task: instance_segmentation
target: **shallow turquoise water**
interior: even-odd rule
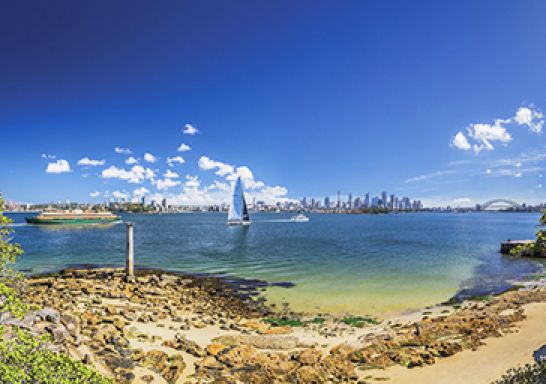
[[[225,226],[226,215],[217,213],[193,213],[161,215],[126,215],[123,220],[135,222],[135,259],[137,265],[162,268],[182,272],[199,272],[275,282],[290,282],[296,284],[293,288],[271,287],[265,292],[269,300],[278,304],[287,300],[295,310],[367,313],[383,316],[421,307],[448,299],[457,293],[462,295],[495,291],[506,287],[507,280],[537,271],[540,265],[536,261],[516,259],[498,254],[500,242],[508,238],[517,239],[531,238],[536,230],[538,214],[518,213],[441,214],[355,215],[310,214],[310,223],[291,223],[289,214],[252,214],[253,224],[247,228]],[[21,243],[26,252],[16,266],[27,273],[56,270],[69,265],[85,263],[115,265],[124,265],[125,226],[121,224],[106,228],[63,228],[16,225],[15,241]],[[14,214],[15,221],[22,224],[24,215]]]

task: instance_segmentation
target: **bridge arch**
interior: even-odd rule
[[[484,210],[494,205],[501,203],[511,206],[513,208],[519,209],[523,207],[518,203],[512,200],[506,199],[501,199],[503,198],[499,199],[496,199],[490,200],[484,203],[479,207],[483,210]]]

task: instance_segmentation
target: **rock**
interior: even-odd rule
[[[158,350],[149,350],[144,356],[140,362],[141,366],[152,368],[156,373],[162,374],[168,370],[169,363],[168,360],[168,356],[165,352]]]
[[[212,356],[208,356],[196,363],[197,366],[209,369],[218,369],[220,370],[225,368],[226,367],[219,362]]]
[[[162,345],[168,347],[179,350],[184,351],[196,357],[202,357],[206,356],[206,352],[195,342],[186,338],[185,335],[179,333],[175,335],[175,341],[169,340],[164,341]]]
[[[267,349],[282,350],[293,349],[297,346],[299,341],[297,337],[291,336],[284,337],[278,336],[271,336],[249,335],[241,335],[238,339],[241,344],[246,344],[261,349]]]
[[[154,379],[153,375],[151,375],[147,374],[149,375],[144,375],[139,378],[145,383],[151,383]]]
[[[290,327],[274,327],[264,330],[257,331],[261,334],[268,335],[272,335],[287,334],[292,333],[292,328]]]
[[[54,342],[57,343],[61,343],[68,339],[69,335],[69,334],[66,328],[61,324],[56,324],[54,325],[50,325],[46,327],[46,329],[52,336]]]
[[[314,365],[319,362],[322,357],[322,353],[318,350],[314,348],[310,348],[303,351],[296,355],[296,360],[300,362],[303,365]]]
[[[131,359],[115,356],[107,356],[104,361],[105,363],[112,372],[116,372],[123,369],[124,370],[133,369],[134,365],[134,363]]]
[[[207,352],[212,356],[215,356],[229,349],[229,347],[221,343],[210,343],[206,348]]]
[[[61,319],[60,313],[58,311],[48,307],[44,307],[41,311],[39,311],[37,315],[44,321],[47,321],[55,323],[59,323]]]
[[[175,354],[168,359],[170,363],[167,371],[162,375],[168,383],[173,384],[177,382],[179,377],[181,376],[186,366],[182,354]]]
[[[231,349],[227,352],[221,355],[217,356],[217,360],[229,367],[240,367],[246,364],[251,364],[252,360],[257,354],[257,350],[253,347],[249,345],[242,345]]]
[[[317,369],[311,366],[302,366],[296,370],[295,375],[295,382],[305,384],[310,383],[317,384],[326,382],[325,378],[323,377]]]

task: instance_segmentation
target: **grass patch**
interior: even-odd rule
[[[490,295],[480,296],[482,295],[477,295],[469,298],[468,300],[473,301],[489,302],[492,300],[492,296]]]
[[[304,323],[299,320],[295,319],[280,318],[272,317],[268,317],[263,320],[264,322],[276,327],[282,327],[286,326],[295,327],[300,327],[304,325]]]
[[[422,312],[422,315],[432,315],[432,312],[430,311],[426,311]]]
[[[345,317],[340,320],[344,323],[344,324],[352,326],[361,328],[369,324],[373,325],[377,325],[381,322],[373,318],[368,317],[354,316],[348,316],[350,317]]]
[[[315,317],[314,319],[310,321],[310,323],[315,324],[323,324],[326,320],[325,318],[319,317]]]

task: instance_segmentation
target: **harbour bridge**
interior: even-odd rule
[[[506,199],[494,199],[486,202],[480,205],[480,209],[483,210],[488,210],[486,209],[494,210],[507,209],[505,208],[521,209],[522,207],[520,204],[512,200]]]

